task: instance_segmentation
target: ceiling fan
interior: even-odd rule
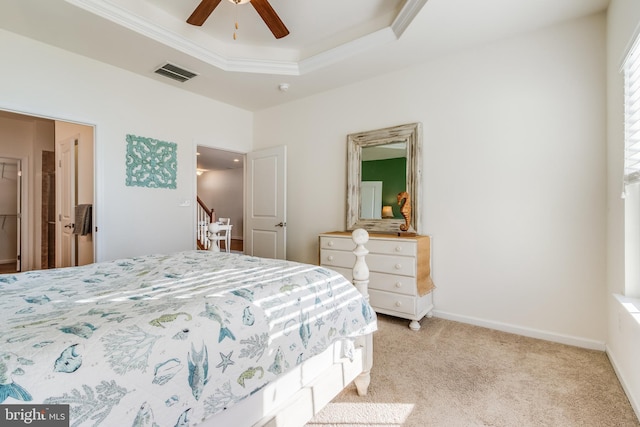
[[[255,9],[276,38],[279,39],[288,35],[289,31],[279,17],[268,1],[269,0],[228,0],[235,4],[243,4],[249,2]],[[187,23],[197,26],[202,26],[213,11],[222,0],[202,0],[187,20]]]

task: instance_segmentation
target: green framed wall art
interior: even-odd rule
[[[127,144],[126,151],[126,185],[139,187],[177,189],[177,144],[146,137],[127,134],[126,137]]]

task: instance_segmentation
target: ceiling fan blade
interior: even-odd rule
[[[278,39],[288,35],[289,31],[279,17],[268,1],[269,0],[251,0],[252,5],[261,17],[274,36]]]
[[[218,5],[222,0],[202,0],[187,20],[187,23],[197,26],[202,26],[203,24]]]

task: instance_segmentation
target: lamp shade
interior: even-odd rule
[[[392,206],[388,205],[387,206],[383,206],[382,211],[382,218],[393,218],[394,216],[392,209]]]

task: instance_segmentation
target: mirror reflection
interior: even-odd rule
[[[360,195],[360,219],[389,219],[393,218],[402,219],[397,201],[397,194],[407,189],[406,177],[407,163],[407,141],[395,141],[389,143],[362,148]]]
[[[351,134],[347,135],[348,156],[347,229],[364,228],[370,231],[397,233],[401,231],[411,234],[419,234],[421,183],[421,123],[412,123],[388,128]],[[409,220],[403,216],[397,194],[407,192],[410,196],[410,204],[406,206],[411,212]]]

